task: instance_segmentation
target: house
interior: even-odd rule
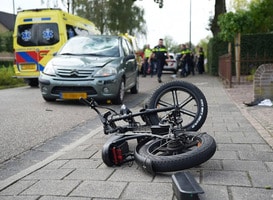
[[[13,32],[14,30],[15,18],[16,20],[16,15],[0,11],[0,35],[7,32]],[[14,58],[13,53],[9,52],[0,52],[0,61],[12,61]],[[3,44],[3,41],[2,42]]]
[[[16,15],[0,11],[0,34],[3,33],[10,31],[13,32],[14,28],[15,21],[16,17]]]

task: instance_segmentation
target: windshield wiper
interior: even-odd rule
[[[62,53],[59,55],[78,55],[80,54],[68,53]]]
[[[94,53],[84,53],[80,55],[93,56],[105,56],[105,55]]]

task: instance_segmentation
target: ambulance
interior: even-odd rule
[[[31,87],[38,87],[38,78],[41,71],[43,71],[46,64],[57,52],[64,43],[70,38],[77,35],[100,34],[100,32],[93,23],[81,17],[70,14],[59,9],[54,9],[36,9],[20,11],[17,15],[14,30],[13,40],[14,54],[15,55],[14,68],[16,78],[23,78]]]

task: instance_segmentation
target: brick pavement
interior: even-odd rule
[[[209,111],[207,119],[201,131],[206,131],[214,137],[217,143],[217,150],[212,159],[197,167],[187,170],[192,173],[206,193],[199,195],[201,200],[255,200],[260,199],[273,200],[273,150],[269,144],[270,140],[268,128],[272,124],[264,125],[261,118],[267,119],[263,109],[259,107],[244,108],[239,97],[244,93],[237,93],[237,97],[233,89],[226,90],[217,77],[195,75],[182,79],[191,82],[198,86],[204,93],[208,101]],[[97,128],[77,141],[51,156],[45,160],[9,178],[0,182],[0,200],[19,200],[23,199],[36,200],[81,200],[124,199],[131,200],[138,199],[175,200],[171,183],[171,173],[152,175],[144,173],[136,164],[110,168],[105,166],[102,161],[100,149],[108,137],[103,135],[101,129]],[[157,79],[141,78],[141,86],[157,84]],[[260,131],[267,131],[267,140],[260,136]],[[170,75],[164,74],[163,81],[171,79]]]

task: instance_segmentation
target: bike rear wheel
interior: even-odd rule
[[[199,165],[205,162],[211,158],[214,154],[216,150],[216,144],[214,139],[209,135],[205,133],[191,132],[186,132],[179,136],[175,140],[167,139],[155,139],[151,140],[144,144],[139,144],[136,148],[134,154],[135,159],[136,163],[140,166],[145,170],[151,173],[162,172],[169,172],[182,170],[194,167]]]
[[[207,102],[205,97],[201,90],[194,85],[190,83],[182,81],[172,81],[162,85],[157,89],[154,92],[150,98],[147,105],[149,109],[157,108],[161,108],[173,106],[179,106],[179,113],[178,111],[175,117],[177,118],[181,118],[182,124],[182,128],[188,131],[195,131],[199,130],[204,123],[206,119],[208,110]],[[166,112],[160,112],[149,115],[150,123],[153,125],[158,125],[162,117],[166,116]]]

